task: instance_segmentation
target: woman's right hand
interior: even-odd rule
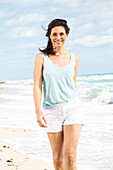
[[[36,113],[37,117],[37,121],[39,126],[42,127],[46,127],[47,129],[47,122],[45,118],[44,114],[41,110]]]

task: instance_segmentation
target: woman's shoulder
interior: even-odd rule
[[[76,54],[72,51],[66,51],[69,56],[70,54],[74,56],[76,62],[79,62],[79,58],[77,54]]]
[[[44,56],[43,53],[38,53],[36,56],[36,57],[41,59],[45,57]]]
[[[38,53],[36,56],[35,60],[39,63],[43,65],[44,67],[44,57],[43,53]]]
[[[76,61],[79,61],[79,56],[76,54],[72,52],[74,56]]]
[[[76,64],[80,63],[79,62],[79,56],[73,52],[70,52],[73,54],[75,61]]]

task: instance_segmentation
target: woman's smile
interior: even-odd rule
[[[62,41],[56,41],[54,42],[58,44],[58,45],[62,43]]]

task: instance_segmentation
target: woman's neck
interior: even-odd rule
[[[61,55],[65,53],[65,51],[64,47],[60,47],[58,48],[54,48],[55,55]]]

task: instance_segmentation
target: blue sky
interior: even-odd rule
[[[46,47],[47,37],[45,37],[46,32],[42,29],[41,24],[46,29],[50,21],[56,18],[61,18],[66,19],[71,30],[65,45],[65,49],[73,52],[79,56],[79,64],[78,75],[90,74],[109,73],[113,73],[113,0],[51,0],[47,0],[43,1],[39,0],[0,0],[0,80],[11,80],[28,79],[32,79],[33,77],[34,62],[36,54],[39,52],[38,49],[40,47]]]

